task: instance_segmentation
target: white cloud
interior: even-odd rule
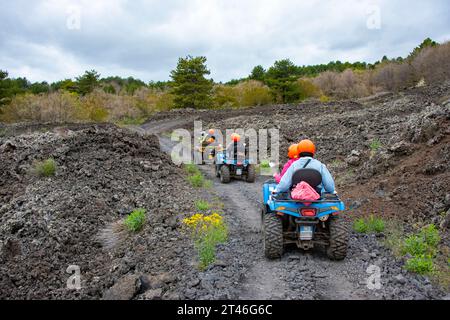
[[[164,1],[124,0],[56,0],[36,1],[18,0],[10,3],[3,0],[0,16],[0,68],[9,70],[12,76],[25,76],[32,80],[56,80],[77,75],[88,69],[95,68],[104,75],[135,76],[147,81],[168,79],[170,70],[174,68],[179,57],[189,54],[207,56],[213,79],[223,81],[248,75],[254,65],[261,64],[268,68],[277,59],[289,58],[298,64],[326,63],[332,60],[351,61],[362,60],[373,62],[386,54],[391,57],[405,55],[425,38],[429,36],[438,40],[449,40],[450,21],[448,15],[450,4],[444,0],[422,2],[375,0],[322,1],[270,0],[189,0]],[[381,28],[376,30],[367,29],[367,8],[374,5],[379,6],[381,15]],[[81,11],[80,30],[69,30],[66,23],[72,6],[78,6]]]

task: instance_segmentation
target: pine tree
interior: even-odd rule
[[[180,58],[176,69],[171,72],[171,77],[173,81],[171,84],[174,97],[174,106],[177,108],[190,108],[199,109],[212,107],[212,95],[213,81],[205,78],[205,75],[211,74],[206,65],[207,57],[196,57],[188,56],[185,58]]]
[[[265,76],[266,74],[266,70],[262,67],[264,66],[258,65],[253,69],[249,78],[253,80],[264,81]]]
[[[77,90],[79,94],[84,95],[90,93],[97,87],[99,83],[100,75],[94,70],[90,70],[92,71],[86,71],[84,75],[77,78],[76,77],[77,85]]]

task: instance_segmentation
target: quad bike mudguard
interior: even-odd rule
[[[341,201],[337,195],[322,193],[321,199],[316,201],[299,201],[291,199],[290,193],[272,194],[277,185],[274,181],[264,183],[263,190],[264,205],[261,211],[264,229],[264,249],[266,257],[270,259],[274,259],[279,258],[283,255],[284,247],[290,244],[296,244],[298,248],[305,250],[313,249],[317,245],[325,246],[327,249],[327,254],[330,259],[337,260],[342,260],[347,256],[347,252],[349,236],[348,225],[345,220],[338,214],[345,209],[345,204]]]
[[[316,218],[321,218],[330,215],[332,215],[345,210],[345,205],[337,196],[329,195],[325,195],[321,200],[315,201],[303,202],[291,199],[288,193],[277,195],[272,195],[272,191],[277,187],[277,183],[267,183],[263,185],[264,203],[268,206],[268,211],[274,212],[278,212],[300,218],[302,217],[301,210],[307,208],[313,208],[317,210]]]

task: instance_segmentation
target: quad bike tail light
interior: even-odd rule
[[[302,216],[307,217],[315,217],[316,215],[316,209],[306,208],[308,209],[301,209],[301,212],[300,212]]]

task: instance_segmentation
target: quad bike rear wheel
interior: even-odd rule
[[[281,258],[283,251],[283,227],[281,219],[276,215],[271,213],[265,215],[264,220],[264,246],[265,256],[269,259],[274,259]]]
[[[220,179],[222,183],[229,183],[231,179],[230,170],[231,169],[227,166],[225,165],[221,167],[220,172]]]
[[[254,183],[256,179],[256,173],[254,165],[249,165],[247,169],[247,174],[246,181],[250,183]]]
[[[335,260],[342,260],[346,258],[347,254],[349,235],[348,225],[345,220],[340,217],[334,217],[329,221],[330,239],[330,244],[327,250],[327,254],[330,259]]]

